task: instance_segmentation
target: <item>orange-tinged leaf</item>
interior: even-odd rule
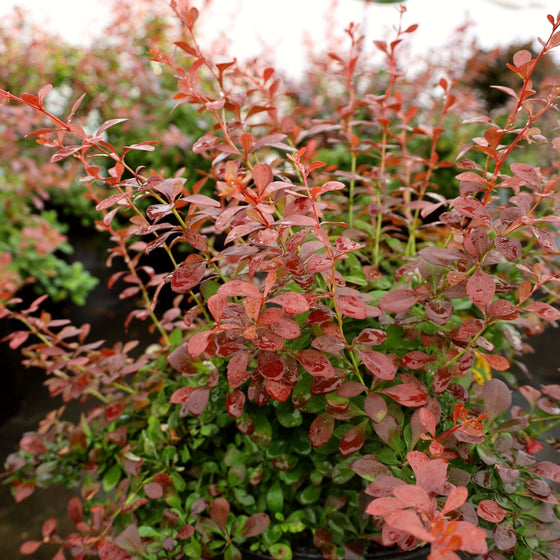
[[[393,495],[409,507],[426,512],[426,513],[431,514],[433,507],[432,500],[429,494],[421,487],[411,484],[407,484],[405,485],[397,486],[393,491]]]
[[[463,487],[456,487],[451,490],[448,496],[445,504],[441,512],[441,515],[445,515],[450,512],[462,506],[465,502],[468,496],[468,492],[467,488]]]

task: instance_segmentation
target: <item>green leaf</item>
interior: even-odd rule
[[[269,553],[274,560],[292,560],[293,556],[292,550],[288,544],[282,543],[277,543],[269,547]]]
[[[298,426],[302,424],[303,420],[300,410],[296,409],[289,403],[284,402],[279,404],[276,408],[276,415],[280,424],[287,428],[293,428]]]
[[[343,462],[336,464],[332,472],[332,479],[335,484],[344,484],[353,477],[355,473],[347,466],[357,458],[355,456],[351,456]]]
[[[173,482],[174,486],[177,491],[178,492],[182,492],[186,487],[186,483],[182,476],[181,476],[175,472],[170,472],[170,476]]]
[[[269,488],[266,495],[266,499],[268,507],[272,512],[281,512],[283,508],[284,502],[284,494],[282,486],[279,481],[275,481]]]
[[[218,282],[212,280],[208,280],[201,283],[200,288],[203,297],[206,302],[211,296],[216,294],[220,285]]]
[[[171,465],[179,458],[178,453],[176,448],[172,446],[168,446],[163,449],[161,454],[161,458],[163,462],[167,465]]]
[[[183,332],[181,328],[177,328],[173,330],[169,336],[169,339],[171,346],[175,347],[180,345],[182,343],[183,337]]]
[[[237,547],[236,547],[232,544],[230,544],[225,550],[223,556],[224,560],[242,560],[242,556],[241,553]]]
[[[287,471],[278,471],[278,475],[285,484],[289,486],[297,482],[301,476],[303,469],[301,465],[297,465],[297,466]]]
[[[298,501],[303,505],[310,505],[314,503],[319,499],[321,492],[321,487],[311,486],[307,486],[297,497]]]
[[[254,432],[250,435],[251,439],[259,445],[263,447],[268,447],[272,440],[272,428],[270,422],[267,418],[263,412],[261,412],[253,417],[254,425]]]
[[[202,558],[202,549],[200,543],[191,538],[190,540],[183,545],[183,552],[186,558]]]
[[[295,430],[291,437],[292,450],[296,453],[300,455],[308,455],[312,452],[312,447],[308,432],[302,429]]]
[[[245,488],[234,488],[233,492],[237,501],[243,506],[247,508],[253,506],[255,503],[255,497],[252,495],[247,493]]]
[[[120,481],[122,472],[120,467],[118,464],[114,464],[104,475],[102,480],[103,490],[107,493],[114,489]]]
[[[240,485],[245,481],[247,474],[247,469],[245,465],[241,463],[237,463],[231,467],[228,471],[228,484],[233,487]]]

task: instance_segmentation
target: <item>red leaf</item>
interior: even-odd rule
[[[322,335],[313,339],[312,344],[313,348],[326,353],[331,354],[335,354],[339,353],[344,350],[345,346],[344,342],[338,338],[332,335]]]
[[[195,530],[193,526],[189,524],[182,527],[179,531],[176,537],[179,540],[186,540],[190,538],[190,537],[194,535]]]
[[[538,475],[549,479],[556,483],[560,483],[560,465],[553,463],[550,461],[544,461],[528,468],[533,473]]]
[[[496,286],[491,276],[484,272],[481,268],[477,268],[473,275],[469,278],[466,284],[466,291],[468,296],[474,304],[480,307],[485,307],[492,299],[495,293]]]
[[[436,395],[442,394],[446,390],[450,383],[451,379],[451,374],[447,368],[439,368],[435,374],[433,380],[433,388]]]
[[[440,514],[442,516],[447,514],[452,511],[461,507],[466,501],[468,497],[468,492],[467,488],[463,487],[456,487],[451,490],[448,496],[445,504]]]
[[[34,455],[38,455],[46,452],[46,448],[41,440],[38,436],[34,435],[26,435],[21,438],[19,445],[22,450]]]
[[[285,365],[281,357],[273,352],[263,351],[258,353],[257,368],[261,375],[267,379],[279,381],[284,375],[285,369]]]
[[[355,381],[348,381],[343,384],[337,391],[337,396],[344,398],[351,398],[356,396],[360,394],[366,390],[366,386],[359,382]]]
[[[429,246],[431,247],[426,247],[420,250],[418,254],[425,260],[430,263],[440,266],[449,267],[452,262],[465,258],[465,252],[461,250],[439,247]]]
[[[82,504],[80,499],[76,497],[72,497],[69,501],[67,505],[67,511],[68,515],[74,524],[78,524],[82,519],[83,513],[83,509]]]
[[[349,466],[354,472],[363,478],[370,480],[375,479],[379,479],[380,477],[389,475],[389,470],[378,458],[371,454],[369,454],[359,458],[352,462]]]
[[[270,520],[269,516],[265,513],[257,513],[250,516],[247,520],[243,526],[242,531],[242,535],[247,538],[256,536],[261,534],[267,529],[270,524]]]
[[[396,371],[396,367],[390,357],[377,351],[368,351],[356,350],[368,370],[381,380],[389,381],[394,379]]]
[[[420,421],[425,430],[432,436],[435,436],[436,430],[436,420],[434,414],[427,408],[420,408],[419,411],[419,415]]]
[[[115,403],[115,404],[108,406],[105,411],[105,418],[108,423],[120,417],[125,408],[125,404],[119,403]]]
[[[508,551],[513,550],[517,541],[517,534],[515,530],[507,526],[507,522],[506,524],[502,524],[495,527],[493,533],[493,538],[497,548],[503,551]]]
[[[414,407],[424,406],[427,402],[427,395],[418,386],[411,384],[402,384],[384,389],[382,392],[386,394],[403,406]]]
[[[182,404],[187,402],[194,391],[196,387],[182,387],[177,390],[171,395],[170,400],[171,404]]]
[[[261,299],[262,295],[258,287],[251,283],[240,280],[231,280],[220,286],[217,293],[232,297],[251,297],[257,299]]]
[[[309,309],[309,305],[306,298],[301,293],[295,292],[285,292],[269,300],[269,302],[278,304],[283,308],[284,312],[290,315],[296,315],[307,312]]]
[[[52,560],[66,560],[66,558],[63,551],[64,550],[63,548],[59,548],[57,552],[53,557]]]
[[[387,405],[385,401],[381,396],[374,392],[370,392],[366,397],[364,404],[364,410],[368,416],[371,420],[377,423],[381,422],[385,417],[387,413]]]
[[[243,384],[248,377],[247,369],[250,352],[247,350],[241,350],[233,355],[228,363],[227,372],[228,381],[231,388],[236,388]]]
[[[27,482],[17,486],[14,496],[15,503],[20,503],[32,495],[35,489],[35,484],[32,482]]]
[[[192,357],[196,357],[202,354],[206,349],[209,343],[209,339],[213,332],[211,331],[200,331],[202,332],[195,333],[192,337],[188,342],[187,346],[189,355]]]
[[[482,500],[477,507],[477,515],[487,521],[494,523],[499,523],[505,518],[508,513],[507,511],[492,500]]]
[[[428,492],[437,492],[447,479],[447,465],[446,461],[439,459],[429,460],[423,453],[417,452],[410,452],[407,456],[415,474],[416,480],[416,484]]]
[[[400,512],[405,508],[405,504],[395,497],[388,496],[384,496],[375,499],[368,505],[365,511],[369,514],[375,516],[382,516],[384,517],[396,511]]]
[[[282,350],[284,343],[283,337],[277,334],[270,329],[263,327],[258,327],[255,336],[253,339],[253,344],[261,350],[274,351]]]
[[[206,388],[196,388],[191,395],[188,401],[189,411],[195,416],[199,416],[205,409],[208,403],[209,399],[209,395],[210,391]]]
[[[471,197],[467,198],[463,197],[458,197],[453,202],[455,210],[462,215],[472,218],[476,218],[481,220],[488,221],[490,217],[487,210],[483,204],[476,199]]]
[[[239,238],[249,234],[253,232],[264,228],[263,224],[256,222],[250,222],[234,226],[228,234],[224,242],[226,245]]]
[[[256,163],[253,168],[253,179],[258,192],[262,193],[267,186],[272,182],[273,178],[273,174],[271,169],[269,165],[264,163]]]
[[[158,499],[162,497],[164,492],[162,485],[156,482],[150,482],[144,485],[144,491],[147,497],[151,499]]]
[[[225,404],[228,414],[233,417],[238,418],[242,416],[246,397],[245,393],[244,393],[238,389],[235,389],[227,395]]]
[[[338,310],[342,314],[357,319],[367,319],[367,308],[361,297],[356,295],[336,294],[334,299]]]
[[[556,384],[550,384],[548,385],[543,385],[542,388],[542,392],[552,398],[558,400],[560,400],[560,385]]]
[[[427,492],[422,488],[418,486],[410,484],[406,484],[395,487],[393,491],[393,495],[404,503],[409,507],[426,512],[431,514],[433,506],[432,500]]]
[[[83,149],[87,149],[87,146],[77,145],[73,145],[71,146],[67,146],[59,150],[51,157],[50,161],[53,163],[60,161],[74,154]]]
[[[286,383],[282,380],[277,381],[269,379],[265,379],[264,383],[267,393],[274,399],[280,402],[285,402],[289,397],[293,389],[293,385]]]
[[[210,516],[215,523],[223,530],[225,530],[227,521],[230,511],[230,507],[228,502],[225,498],[217,497],[210,505]]]
[[[299,325],[296,321],[292,319],[287,317],[283,317],[278,322],[270,324],[270,330],[279,336],[284,339],[291,340],[295,340],[301,336],[301,331]]]
[[[490,422],[501,414],[508,410],[511,405],[512,401],[511,391],[505,383],[498,379],[491,379],[483,386],[482,397],[485,408],[488,414],[488,419]]]
[[[33,554],[39,547],[43,544],[42,541],[25,541],[21,546],[19,550],[20,554],[25,555]]]
[[[536,171],[531,165],[524,163],[513,163],[509,166],[514,175],[521,178],[524,181],[533,186],[538,186],[540,182],[538,175]]]
[[[454,309],[452,302],[446,299],[433,299],[426,302],[425,307],[427,318],[441,326],[446,325],[453,313]]]
[[[300,350],[295,353],[295,357],[306,371],[315,377],[326,378],[333,378],[335,374],[334,368],[326,356],[320,351],[313,349],[306,349],[304,350]]]
[[[501,236],[497,236],[494,240],[494,244],[497,250],[507,259],[513,261],[517,261],[521,257],[522,253],[522,247],[521,243],[517,238]]]
[[[387,338],[387,333],[379,329],[371,328],[366,328],[361,331],[361,333],[353,339],[352,344],[376,345],[380,345],[384,343]]]
[[[333,265],[333,259],[329,255],[317,254],[313,254],[309,259],[306,264],[307,270],[310,274],[314,274],[319,272],[323,272],[330,269]],[[312,219],[305,216],[306,220],[310,220]],[[301,225],[312,225],[307,223]],[[287,220],[283,220],[284,223]]]
[[[335,422],[333,418],[328,413],[322,413],[313,420],[310,427],[309,437],[312,445],[316,448],[320,447],[328,443],[332,436]]]
[[[536,314],[548,321],[555,321],[560,319],[560,311],[550,305],[543,302],[535,302],[523,308],[523,311],[528,311]]]
[[[361,449],[365,441],[365,438],[367,426],[367,422],[363,422],[355,426],[354,426],[347,430],[341,439],[339,446],[339,450],[342,457],[347,457],[355,453]]]
[[[202,281],[206,273],[206,263],[201,262],[184,265],[177,269],[173,275],[171,281],[171,286],[172,290],[178,293],[188,293]]]
[[[418,370],[423,368],[427,363],[432,362],[437,359],[425,353],[420,351],[411,351],[406,354],[401,358],[400,362],[403,367],[414,370]]]
[[[395,289],[383,295],[380,299],[378,304],[381,310],[387,313],[401,313],[406,311],[409,309],[418,301],[416,293],[412,290],[408,289]]]
[[[344,184],[338,181],[328,181],[319,187],[314,187],[312,190],[312,198],[315,199],[321,194],[325,192],[340,190],[346,188]],[[355,250],[360,247],[355,248],[350,250]],[[345,241],[351,241],[350,239]],[[349,250],[345,252],[350,252]],[[338,239],[335,241],[338,242]]]
[[[431,542],[437,539],[433,536],[425,528],[417,514],[409,510],[404,510],[402,511],[396,511],[388,515],[385,521],[388,525],[397,530],[413,536],[423,541]]]
[[[510,364],[508,360],[504,357],[500,355],[494,354],[487,354],[480,352],[478,353],[487,361],[491,368],[497,371],[506,371],[510,368]]]
[[[30,335],[30,331],[18,331],[11,334],[10,337],[9,346],[12,350],[16,350],[20,346],[27,340]]]
[[[517,308],[514,304],[506,300],[498,299],[491,302],[488,306],[487,311],[490,316],[505,320],[511,320],[516,319],[519,315]]]
[[[546,230],[533,227],[531,230],[533,234],[537,240],[540,246],[548,253],[555,253],[559,250],[557,249],[555,238],[553,234]]]

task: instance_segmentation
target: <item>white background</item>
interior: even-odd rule
[[[333,4],[333,0],[212,0],[210,12],[201,21],[201,29],[209,37],[226,34],[231,43],[231,55],[243,58],[258,54],[264,44],[274,49],[277,64],[293,72],[298,72],[305,33],[318,42],[324,37],[326,11],[333,15],[341,30],[353,20],[367,27],[367,38],[383,39],[390,28],[398,21],[396,4],[367,4],[362,0],[339,0]],[[474,23],[473,31],[483,47],[509,44],[515,40],[535,40],[537,36],[547,36],[551,26],[546,19],[547,13],[557,14],[560,4],[559,0],[409,0],[404,3],[407,9],[405,20],[407,24],[419,23],[419,29],[414,35],[413,49],[419,55],[427,49],[434,49],[446,42],[455,29],[469,17]],[[0,17],[17,4],[30,12],[35,20],[56,31],[61,32],[67,40],[78,44],[94,40],[108,20],[111,0],[0,0]],[[153,0],[166,5],[168,0]]]

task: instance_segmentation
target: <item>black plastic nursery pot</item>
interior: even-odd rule
[[[412,551],[402,552],[395,548],[381,548],[377,551],[369,552],[362,557],[366,560],[425,560],[430,552],[430,547],[423,547]],[[324,557],[319,549],[299,548],[294,550],[293,556],[293,560],[324,560]],[[265,555],[243,550],[242,553],[243,560],[271,560],[271,556]]]

